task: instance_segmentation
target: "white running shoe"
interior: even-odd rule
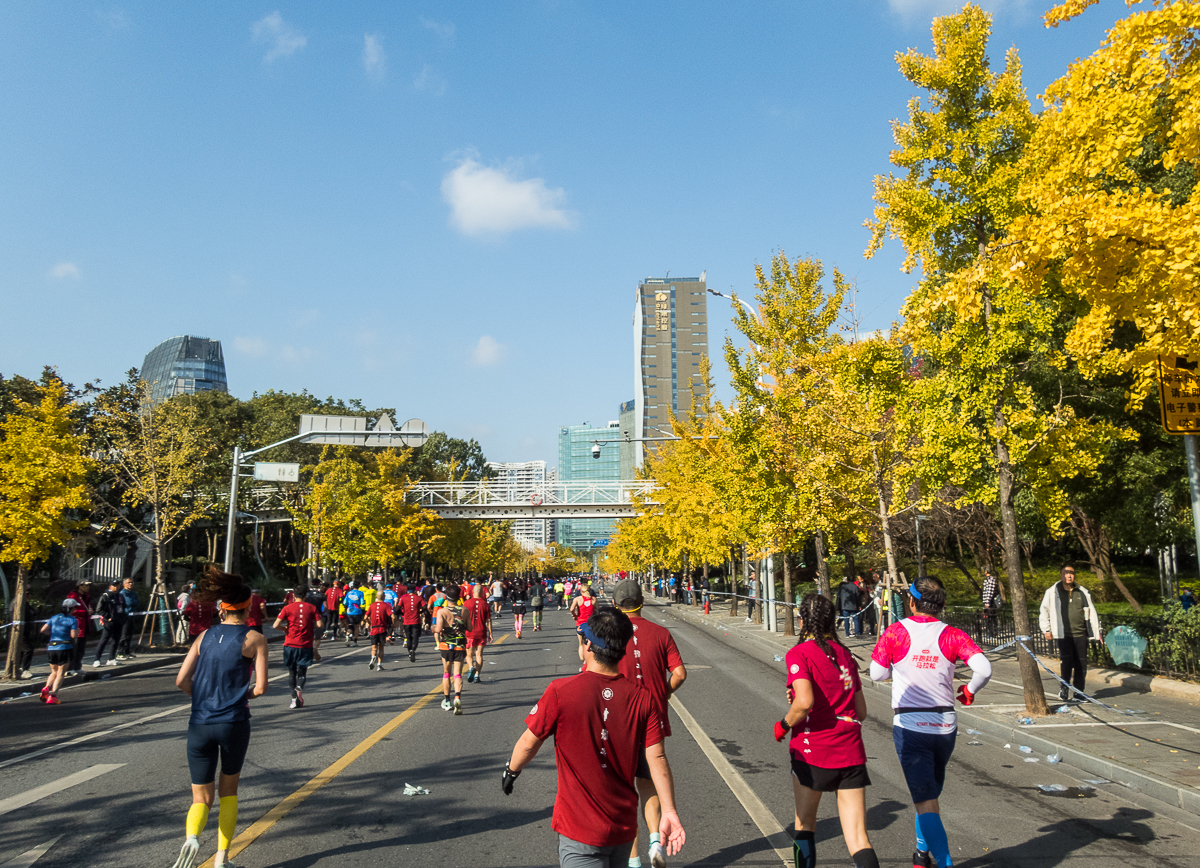
[[[376,671],[383,671],[384,667],[381,660],[379,660],[376,665]]]
[[[114,658],[109,660],[106,666],[113,667],[119,666],[118,661]]]
[[[455,697],[452,704],[453,710],[453,715],[462,715],[462,705],[460,697]]]
[[[649,847],[649,857],[652,868],[665,868],[666,865],[664,848],[660,842],[652,842]]]
[[[292,697],[289,707],[291,709],[296,709],[298,706],[296,697]]]
[[[199,848],[199,843],[198,838],[194,836],[190,836],[185,841],[178,858],[172,868],[191,868],[195,864]]]
[[[101,660],[97,659],[92,664],[93,668],[98,668],[104,665]]]
[[[441,708],[444,710],[449,711],[453,708],[448,698],[444,698],[441,703]]]

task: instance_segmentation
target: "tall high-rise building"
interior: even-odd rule
[[[540,493],[542,486],[548,481],[547,466],[544,460],[524,462],[488,462],[487,466],[497,473],[493,485],[502,487],[506,499],[512,502],[531,502],[530,498],[536,492]],[[515,519],[513,523],[513,537],[528,550],[545,546],[551,542],[551,521],[546,519]]]
[[[141,370],[141,378],[150,384],[150,400],[157,403],[179,395],[212,390],[227,392],[227,378],[220,341],[194,336],[177,336],[161,342],[146,355]]]
[[[672,412],[677,415],[690,411],[694,382],[697,397],[702,396],[703,383],[699,381],[702,359],[708,356],[706,272],[698,278],[647,278],[638,286],[636,307],[633,315],[635,366],[635,435],[637,439],[670,435],[669,417]],[[640,441],[634,450],[637,466],[641,465],[645,450]]]
[[[592,444],[599,440],[618,440],[620,421],[612,421],[602,427],[594,427],[589,424],[562,427],[559,431],[557,481],[620,481],[620,451],[615,443],[602,444],[599,459],[593,457]],[[556,540],[577,550],[589,550],[598,540],[605,540],[612,534],[615,519],[557,519]],[[586,569],[581,563],[580,570]]]
[[[636,399],[620,403],[619,410],[619,429],[622,442],[619,445],[620,476],[621,480],[631,480],[636,477],[637,457],[636,448],[638,444],[631,439],[635,436],[636,424]]]

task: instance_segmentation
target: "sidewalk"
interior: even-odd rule
[[[1015,753],[1021,745],[1032,749],[1031,757],[1046,758],[1057,753],[1063,763],[1090,774],[1119,784],[1200,816],[1200,698],[1200,686],[1158,678],[1159,689],[1148,693],[1150,679],[1112,670],[1092,670],[1088,677],[1089,695],[1120,710],[1140,712],[1127,715],[1089,703],[1066,705],[1057,699],[1059,684],[1042,670],[1043,685],[1052,714],[1024,725],[1017,721],[1026,717],[1015,648],[989,657],[993,664],[993,679],[980,697],[983,702],[959,710],[961,742],[969,741],[973,730],[1003,740]],[[770,661],[780,658],[796,640],[746,622],[744,616],[729,617],[727,603],[706,616],[700,607],[670,605],[671,613],[746,644],[754,655]],[[842,640],[866,669],[876,637]],[[890,691],[890,683],[876,684],[864,676],[863,683],[876,690]],[[646,604],[665,608],[667,602],[649,598]],[[1045,660],[1046,665],[1057,673],[1057,660]]]

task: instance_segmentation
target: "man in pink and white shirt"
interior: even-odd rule
[[[893,738],[916,811],[915,826],[918,847],[913,860],[914,868],[947,868],[952,864],[947,837],[940,816],[939,798],[944,784],[946,766],[953,751],[957,729],[953,680],[957,662],[965,662],[974,672],[970,683],[959,687],[956,698],[968,707],[992,676],[991,665],[977,645],[963,632],[938,620],[947,600],[942,582],[932,577],[920,577],[910,586],[914,616],[892,624],[882,633],[873,652],[870,673],[873,681],[892,680]]]

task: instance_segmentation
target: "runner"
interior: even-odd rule
[[[316,607],[306,596],[305,600],[297,599],[283,607],[273,624],[274,630],[286,629],[283,652],[284,663],[288,671],[292,699],[289,707],[293,709],[304,707],[303,689],[306,683],[307,670],[319,657],[317,650],[320,640],[315,636],[319,617]]]
[[[342,590],[338,581],[334,580],[325,593],[325,606],[323,622],[324,639],[336,639],[339,619],[339,613],[342,597]]]
[[[575,618],[577,630],[579,634],[581,644],[583,641],[581,626],[587,622],[593,613],[595,605],[595,601],[591,591],[590,586],[584,585],[581,590],[580,596],[576,597],[571,603],[570,614]]]
[[[76,599],[68,598],[62,601],[60,613],[53,616],[41,627],[40,632],[50,637],[47,649],[50,672],[40,694],[41,701],[46,704],[55,705],[61,704],[57,694],[63,680],[66,666],[70,664],[79,630],[75,612],[80,604]]]
[[[253,589],[251,593],[251,602],[246,617],[246,622],[250,629],[261,634],[263,633],[263,625],[266,600],[260,594],[260,589]],[[286,604],[292,601],[290,593]]]
[[[554,592],[557,603],[557,609],[560,611],[563,607],[565,592],[565,585],[561,580],[554,583]]]
[[[915,614],[888,627],[881,635],[871,657],[870,675],[873,681],[892,679],[893,734],[894,742],[916,811],[915,824],[917,848],[913,858],[914,868],[946,868],[952,864],[947,836],[940,817],[939,799],[944,783],[946,766],[954,749],[957,726],[953,682],[956,663],[964,660],[974,673],[970,683],[958,688],[958,700],[968,707],[992,675],[991,664],[967,634],[936,619],[945,606],[946,593],[940,580],[927,576],[916,579],[909,589]]]
[[[634,580],[622,580],[613,590],[613,601],[621,611],[629,617],[633,630],[632,637],[626,647],[627,653],[621,659],[618,669],[624,678],[640,685],[651,694],[654,711],[658,714],[664,739],[672,734],[666,705],[669,698],[686,681],[686,670],[671,633],[665,628],[642,617],[641,613],[644,602],[641,586]],[[635,774],[635,783],[649,831],[649,858],[653,868],[664,868],[665,856],[658,829],[661,821],[661,802],[647,766],[640,759]],[[632,868],[641,868],[636,829],[628,864]]]
[[[408,651],[410,661],[415,663],[418,644],[422,631],[422,620],[426,609],[425,604],[419,593],[413,591],[409,591],[401,597],[398,606],[403,622],[405,637],[405,646]]]
[[[502,775],[502,791],[508,796],[523,768],[532,760],[546,739],[553,735],[557,765],[557,790],[551,826],[558,835],[559,862],[565,868],[613,868],[627,860],[638,826],[638,793],[634,783],[637,766],[644,762],[661,798],[663,813],[657,830],[669,856],[678,853],[687,839],[675,808],[673,780],[664,749],[660,719],[649,693],[622,677],[618,668],[634,632],[629,619],[614,608],[601,608],[583,626],[584,642],[577,651],[585,669],[580,674],[552,681],[526,719],[527,729],[517,742]]]
[[[216,605],[210,601],[197,599],[194,585],[193,592],[188,603],[182,611],[182,616],[188,624],[189,643],[194,643],[198,636],[210,627],[214,616],[217,612]]]
[[[483,648],[492,641],[492,612],[486,601],[482,599],[483,587],[476,585],[473,596],[464,605],[468,622],[471,626],[466,635],[467,662],[470,667],[466,679],[469,683],[482,681]]]
[[[469,627],[466,612],[458,605],[459,589],[451,584],[444,603],[439,609],[435,618],[433,631],[442,657],[444,671],[442,684],[444,697],[441,706],[444,710],[452,710],[455,715],[462,715],[461,699],[462,669],[467,657],[466,644],[466,634]],[[454,689],[453,702],[450,695],[451,678]]]
[[[209,628],[192,644],[177,676],[176,685],[192,697],[188,731],[187,751],[193,802],[186,819],[186,839],[174,868],[192,868],[199,850],[199,837],[205,826],[215,795],[219,795],[218,844],[214,865],[227,865],[227,852],[235,832],[238,809],[238,785],[250,739],[249,699],[261,696],[268,690],[267,643],[263,636],[250,630],[244,621],[252,594],[239,577],[212,568],[198,583],[194,598],[210,603],[219,600],[223,623]],[[218,757],[221,765],[220,788],[215,785]]]
[[[544,608],[544,588],[540,581],[535,580],[530,589],[530,598],[529,602],[532,613],[533,629],[535,632],[541,630],[542,616]]]
[[[345,593],[342,601],[346,614],[346,646],[350,647],[352,639],[354,646],[358,645],[359,627],[362,621],[364,612],[366,608],[365,597],[362,588],[355,587]]]
[[[369,609],[369,624],[372,647],[372,655],[369,668],[378,671],[383,671],[383,651],[393,629],[393,610],[390,604],[381,597],[372,604]]]
[[[364,612],[368,611],[378,595],[378,591],[379,585],[364,579],[358,582],[359,587],[363,594],[364,600],[363,606]]]
[[[522,632],[524,619],[527,607],[527,594],[525,588],[524,583],[519,580],[513,584],[511,605],[514,618],[514,629],[515,635],[518,640],[522,638]]]
[[[792,702],[784,718],[774,725],[777,742],[789,736],[795,806],[794,863],[801,868],[816,868],[817,811],[823,792],[835,792],[843,836],[856,868],[879,868],[879,862],[866,830],[865,787],[870,784],[862,735],[862,723],[866,718],[866,704],[855,658],[837,639],[837,618],[832,601],[813,592],[804,597],[798,612],[800,641],[787,652],[785,662],[787,690]]]
[[[490,599],[493,613],[497,615],[501,613],[502,609],[504,588],[501,581],[494,579],[494,573],[489,572]]]

